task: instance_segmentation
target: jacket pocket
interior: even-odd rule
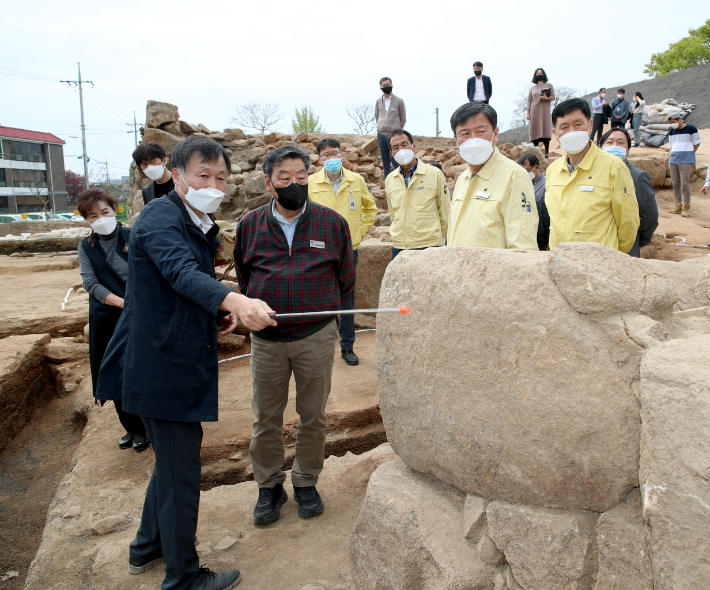
[[[172,351],[183,329],[188,312],[187,308],[178,299],[175,303],[174,311],[165,333],[159,346],[159,349],[170,352]]]

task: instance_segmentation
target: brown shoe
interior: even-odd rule
[[[690,206],[689,204],[683,206],[683,210],[681,214],[682,217],[689,217]]]
[[[680,203],[676,203],[674,209],[670,210],[670,213],[675,214],[680,214],[682,211],[682,204]]]

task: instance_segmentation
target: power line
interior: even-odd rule
[[[41,75],[24,72],[22,72],[1,68],[0,69],[0,75],[4,75],[23,78],[34,79],[44,81],[51,81],[53,82],[60,81],[60,79]]]

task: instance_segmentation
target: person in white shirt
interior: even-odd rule
[[[640,147],[640,128],[645,107],[645,100],[640,92],[635,92],[631,103],[632,121],[632,125],[634,133],[634,143],[631,147],[635,148]]]
[[[609,105],[609,102],[605,100],[606,92],[606,88],[599,88],[598,96],[592,99],[593,125],[591,136],[591,140],[598,145],[603,134],[603,128],[605,120],[604,112],[604,108]],[[597,139],[595,141],[595,134],[597,135]]]

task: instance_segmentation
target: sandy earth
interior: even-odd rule
[[[252,522],[252,513],[257,494],[255,482],[219,486],[202,493],[198,531],[200,560],[214,569],[237,567],[244,572],[243,588],[273,588],[298,590],[309,584],[319,585],[328,590],[348,590],[352,587],[348,554],[349,533],[357,516],[369,475],[382,461],[394,458],[386,445],[359,456],[332,457],[327,460],[319,486],[327,511],[320,517],[305,522],[296,515],[296,503],[291,500],[284,506],[281,519],[272,525],[256,528]],[[92,407],[82,440],[73,458],[71,471],[64,477],[50,506],[44,537],[26,587],[30,589],[138,589],[158,587],[162,574],[159,567],[140,576],[129,576],[127,570],[128,546],[139,523],[141,506],[153,463],[152,451],[137,453],[118,449],[116,442],[122,433],[113,409],[108,404],[102,408]],[[91,533],[96,522],[110,516],[120,516],[114,531],[102,536]],[[75,405],[90,402],[90,383],[85,379],[74,397]],[[350,381],[335,377],[334,390],[349,390]],[[362,346],[361,352],[367,364],[374,362],[374,351]],[[248,366],[231,369],[248,379]],[[219,543],[228,544],[235,543],[224,550]]]

